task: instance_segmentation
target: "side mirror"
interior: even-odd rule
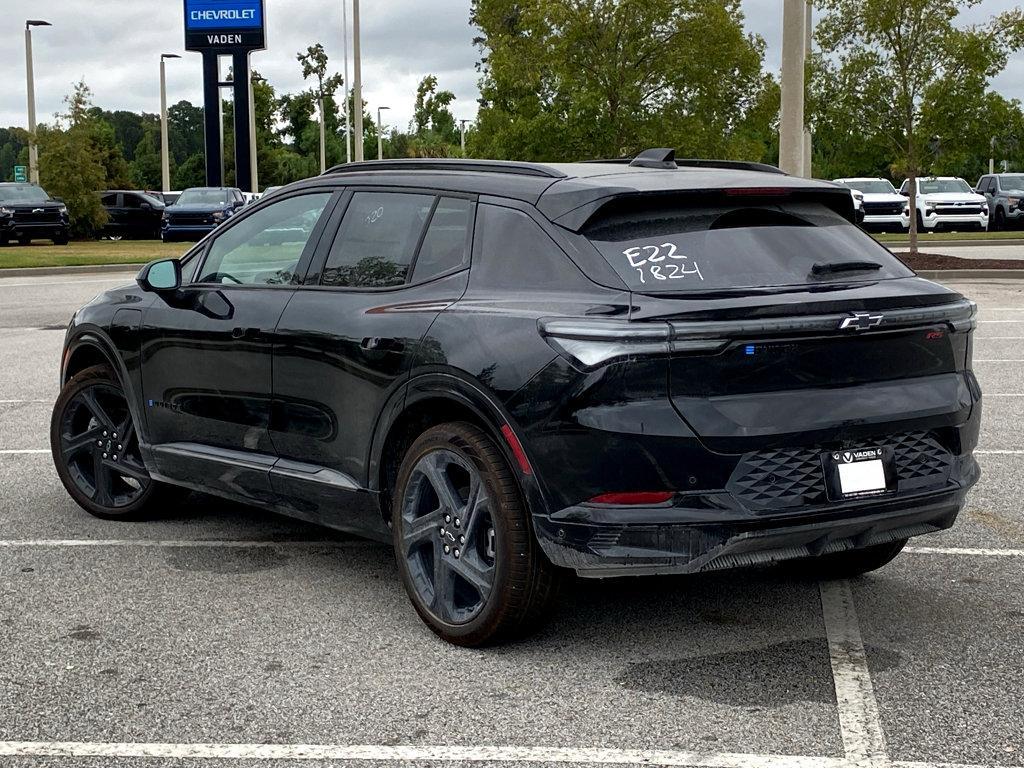
[[[182,279],[181,264],[178,259],[157,260],[148,264],[137,275],[136,281],[144,291],[159,292],[175,291],[181,287]]]

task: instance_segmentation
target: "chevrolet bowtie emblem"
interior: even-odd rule
[[[840,330],[852,330],[865,331],[883,324],[884,316],[880,314],[876,315],[868,313],[855,313],[851,317],[845,318],[840,322]]]

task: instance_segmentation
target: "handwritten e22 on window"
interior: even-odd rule
[[[698,265],[685,255],[678,253],[677,245],[670,243],[658,245],[644,245],[628,249],[623,252],[632,267],[638,271],[641,284],[647,284],[647,277],[659,281],[682,279],[693,276],[702,281],[704,280]]]

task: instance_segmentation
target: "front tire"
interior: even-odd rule
[[[435,427],[422,434],[410,447],[399,471],[392,508],[393,542],[402,581],[417,613],[438,636],[455,645],[476,647],[523,635],[533,629],[546,615],[556,593],[557,572],[540,551],[515,475],[496,444],[480,429],[468,423],[452,423]]]
[[[125,393],[115,375],[105,366],[96,366],[84,370],[68,381],[56,401],[52,415],[50,434],[52,456],[60,480],[74,501],[97,518],[124,520],[136,519],[152,514],[158,503],[165,505],[177,494],[168,496],[167,490],[179,491],[152,480],[141,458],[138,435]]]
[[[896,558],[907,544],[907,539],[887,543],[809,558],[805,558],[790,562],[789,568],[800,576],[824,580],[853,578],[880,569]]]

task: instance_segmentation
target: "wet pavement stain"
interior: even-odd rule
[[[835,703],[835,695],[827,644],[823,637],[782,642],[762,648],[664,660],[647,660],[632,664],[613,680],[627,689],[652,694],[665,694],[677,697],[690,697],[732,706],[752,708],[774,707],[802,702]],[[869,647],[867,651],[873,673],[896,666],[899,661],[898,653],[879,647]]]
[[[102,638],[102,634],[86,625],[75,626],[66,637],[78,641],[96,641]]]
[[[260,572],[281,568],[290,558],[274,547],[234,549],[208,548],[179,548],[167,555],[167,564],[178,571],[205,572],[223,574],[239,574]]]

